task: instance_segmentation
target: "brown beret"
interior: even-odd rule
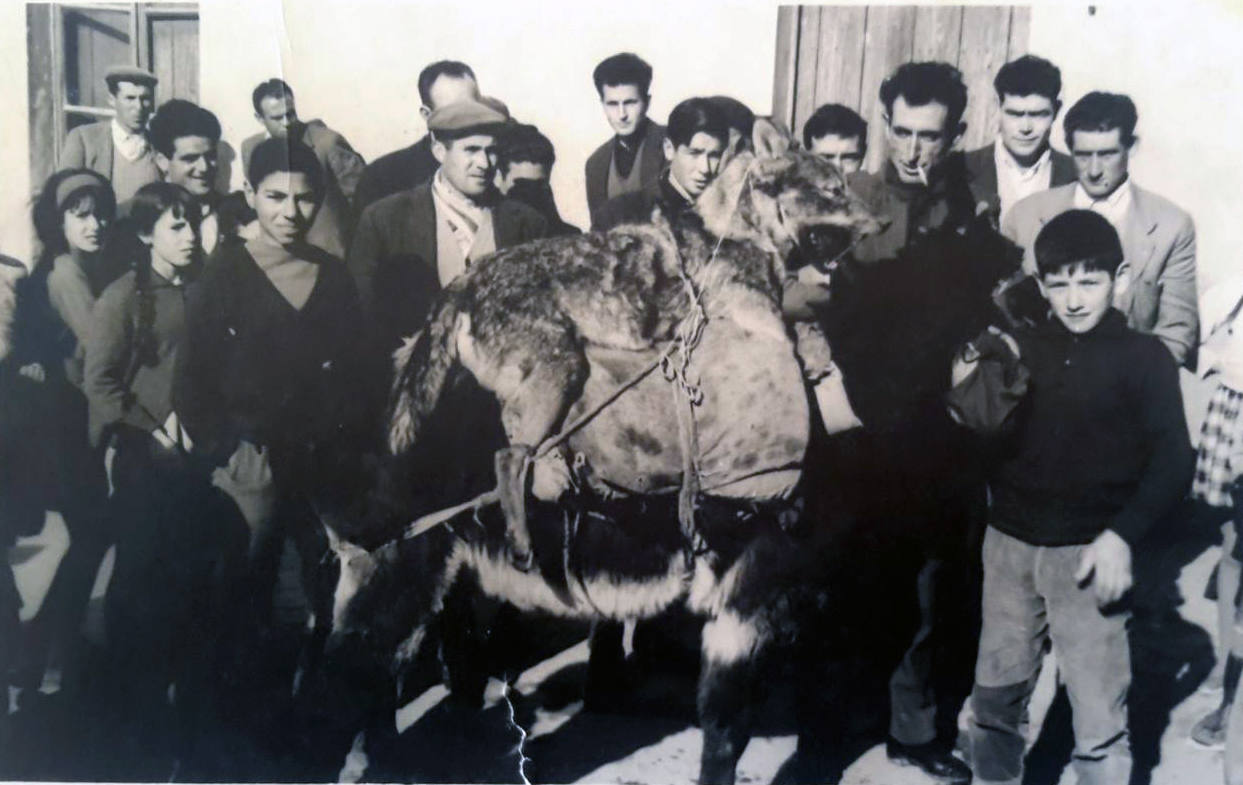
[[[158,82],[158,78],[148,70],[130,65],[115,65],[108,68],[105,73],[105,82],[111,85],[120,82],[128,82],[136,84],[155,86]]]
[[[468,135],[471,131],[487,133],[507,125],[511,120],[507,107],[500,101],[490,97],[482,96],[477,99],[466,99],[449,104],[434,110],[428,118],[427,123],[429,130],[434,134],[457,137]]]

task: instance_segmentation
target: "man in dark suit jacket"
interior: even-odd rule
[[[969,184],[979,210],[991,213],[995,226],[1000,226],[1010,209],[1020,200],[1034,193],[1075,181],[1075,170],[1070,157],[1050,148],[1050,133],[1060,106],[1061,77],[1059,69],[1047,60],[1031,55],[1026,55],[1001,66],[993,82],[1000,107],[1000,133],[994,143],[967,153],[965,157]]]
[[[659,175],[665,163],[661,152],[666,130],[646,117],[650,102],[651,66],[632,53],[621,53],[605,59],[594,69],[593,78],[607,119],[616,135],[595,150],[587,160],[585,170],[588,207],[593,227],[597,222],[597,213],[608,201],[624,194],[637,192]]]
[[[1092,91],[1070,108],[1064,122],[1066,138],[1078,173],[1078,182],[1031,195],[1013,207],[1002,226],[1002,233],[1025,249],[1024,270],[1035,274],[1034,241],[1043,225],[1060,213],[1073,208],[1090,209],[1105,216],[1118,232],[1130,273],[1131,285],[1116,296],[1114,306],[1127,315],[1130,328],[1159,337],[1179,364],[1191,364],[1198,339],[1195,230],[1191,216],[1171,202],[1129,181],[1129,154],[1135,142],[1136,110],[1132,100],[1122,95]]]
[[[638,191],[621,195],[610,200],[594,214],[592,230],[607,230],[625,223],[645,223],[652,219],[654,209],[659,208],[665,217],[671,220],[693,208],[695,200],[717,174],[723,154],[730,141],[730,123],[720,106],[707,98],[692,98],[679,103],[669,115],[668,134],[661,144],[668,167]]]
[[[389,195],[411,189],[430,180],[440,165],[432,153],[432,138],[428,133],[410,146],[382,156],[365,167],[354,196],[354,211],[360,216],[369,205]],[[477,99],[480,95],[473,70],[466,64],[458,61],[442,60],[426,66],[418,76],[418,88],[422,105],[418,111],[425,120],[437,109],[463,99]]]
[[[292,138],[304,144],[315,153],[324,170],[325,177],[323,201],[306,237],[308,242],[343,259],[348,248],[352,219],[351,203],[365,166],[363,158],[354,151],[346,139],[319,120],[304,122],[298,119],[293,91],[283,80],[273,78],[259,84],[251,94],[256,117],[265,128],[265,133],[252,135],[241,144],[243,171],[247,171],[251,154],[256,146],[266,138]]]
[[[113,66],[106,71],[105,80],[109,93],[108,102],[115,113],[114,118],[74,128],[67,136],[59,160],[58,169],[90,168],[110,180],[119,204],[129,199],[141,186],[160,179],[153,151],[146,137],[146,125],[154,110],[154,88],[158,80],[154,75],[143,69],[131,66]]]
[[[493,251],[546,236],[547,223],[535,210],[517,201],[500,197],[494,186],[495,136],[510,120],[493,98],[455,102],[434,111],[428,120],[433,152],[440,165],[431,181],[384,198],[365,208],[357,227],[348,260],[365,312],[370,316],[385,349],[396,348],[402,340],[420,329],[437,293],[472,262]]]

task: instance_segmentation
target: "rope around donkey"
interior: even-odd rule
[[[670,227],[669,231],[678,260],[678,271],[690,302],[690,310],[679,323],[674,337],[654,360],[618,385],[610,394],[565,425],[558,433],[545,439],[528,460],[537,460],[562,444],[625,392],[636,385],[659,367],[664,377],[682,392],[689,407],[699,406],[703,399],[702,388],[688,377],[693,350],[701,340],[708,319],[702,302],[703,290],[696,286],[686,271],[684,261],[677,251],[676,239]],[[407,525],[399,539],[410,540],[468,511],[478,510],[500,501],[500,488],[496,487],[462,503],[421,516]],[[680,496],[679,515],[684,531],[691,528],[690,496],[698,489],[698,468],[695,462],[695,434],[692,420],[689,430],[685,423],[680,427],[684,456],[684,484]],[[754,161],[747,169],[731,208],[731,219],[737,212],[743,191],[751,176]],[[708,266],[715,260],[724,240],[723,235],[717,241],[704,267]],[[679,420],[686,416],[679,406]]]

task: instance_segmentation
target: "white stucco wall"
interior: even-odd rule
[[[417,74],[425,64],[443,58],[463,60],[475,69],[483,91],[505,101],[516,118],[537,124],[552,140],[559,155],[552,182],[564,217],[575,224],[588,224],[581,169],[589,153],[611,133],[602,115],[590,73],[599,60],[618,51],[634,50],[654,65],[652,116],[662,122],[677,101],[693,95],[728,93],[766,114],[771,108],[777,6],[765,3],[617,2],[409,3],[377,0],[296,2],[217,0],[205,3],[201,12],[203,103],[218,114],[233,145],[258,129],[248,95],[263,78],[281,74],[294,87],[303,118],[320,117],[346,137],[369,160],[417,140],[426,131],[418,111]],[[278,40],[272,30],[286,31]]]
[[[484,91],[505,100],[520,119],[538,124],[555,143],[559,157],[553,187],[567,220],[587,223],[581,171],[585,158],[609,133],[590,80],[591,67],[603,57],[626,48],[640,53],[655,66],[652,115],[662,121],[678,99],[695,94],[730,93],[763,113],[771,107],[777,4],[770,1],[657,3],[650,0],[595,2],[399,2],[395,0],[204,0],[201,7],[202,102],[218,114],[232,146],[256,129],[248,94],[257,81],[279,73],[294,85],[303,117],[320,117],[345,135],[368,160],[416,140],[423,132],[415,81],[420,67],[437,58],[458,58],[474,65]],[[1202,286],[1239,267],[1233,232],[1243,200],[1243,155],[1239,151],[1243,113],[1243,6],[1236,0],[1112,0],[1088,14],[1088,3],[1038,2],[1032,13],[1031,48],[1062,67],[1068,104],[1091,88],[1128,92],[1139,106],[1141,142],[1132,162],[1136,181],[1182,204],[1195,218],[1199,234]],[[0,66],[9,78],[0,80],[0,104],[5,120],[0,138],[0,252],[29,258],[27,102],[25,80],[25,10],[20,0],[0,0]]]

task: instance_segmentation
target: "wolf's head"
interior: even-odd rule
[[[792,145],[786,135],[758,121],[752,148],[733,157],[697,201],[697,210],[709,230],[718,236],[753,241],[775,252],[784,261],[797,249],[805,257],[826,261],[836,258],[860,239],[882,231],[888,222],[877,216],[847,187],[844,178],[833,165]]]

